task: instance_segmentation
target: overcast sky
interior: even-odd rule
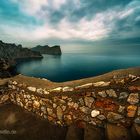
[[[112,45],[124,44],[127,45],[134,44],[140,47],[140,0],[0,0],[0,39],[6,42],[11,42],[20,43],[27,47],[31,47],[40,44],[52,44],[50,45],[59,44],[65,46],[69,49],[78,49],[78,46],[93,46],[98,44],[103,44],[107,46],[112,43]]]

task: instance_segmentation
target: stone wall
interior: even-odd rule
[[[32,87],[24,83],[19,83],[13,79],[8,82],[8,91],[5,96],[5,94],[1,96],[0,104],[10,99],[11,102],[43,118],[46,119],[55,124],[62,125],[69,125],[75,122],[79,127],[83,127],[87,123],[98,126],[104,127],[107,122],[114,123],[119,125],[130,126],[134,122],[140,124],[140,101],[139,103],[140,97],[140,77],[132,75],[127,76],[122,78],[113,78],[107,82],[101,81],[94,83],[87,83],[82,85],[74,86],[60,86],[52,89],[48,89],[48,87],[44,88],[40,88]]]

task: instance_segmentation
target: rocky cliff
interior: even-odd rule
[[[46,54],[57,55],[61,55],[62,54],[60,46],[56,45],[56,46],[49,47],[48,45],[42,46],[39,45],[31,49],[32,50],[34,51],[39,52],[42,54]]]
[[[33,51],[27,48],[22,48],[22,45],[18,45],[9,43],[5,43],[1,41],[0,42],[0,78],[4,78],[13,76],[14,75],[15,75],[14,71],[14,67],[18,59],[22,59],[29,58],[27,59],[36,58],[42,58],[42,55],[38,52]]]
[[[39,52],[35,52],[27,48],[22,48],[22,45],[18,45],[9,43],[5,43],[1,41],[0,42],[0,58],[16,59],[21,58],[42,58],[42,56]]]

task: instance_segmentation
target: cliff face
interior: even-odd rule
[[[16,63],[17,59],[34,58],[42,58],[42,55],[38,52],[33,51],[27,48],[22,48],[22,46],[21,45],[17,45],[9,43],[5,43],[1,41],[0,42],[0,78],[3,78],[10,77],[16,74],[14,71],[14,67]]]
[[[22,48],[22,45],[18,45],[9,43],[5,43],[1,41],[0,42],[0,58],[16,59],[21,58],[42,58],[42,56],[39,52],[35,52],[27,48]]]
[[[56,46],[49,47],[48,45],[42,46],[39,45],[31,49],[32,50],[34,51],[39,52],[42,54],[46,54],[57,55],[61,55],[62,54],[60,46],[56,45]]]

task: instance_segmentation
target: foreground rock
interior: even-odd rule
[[[123,76],[118,76],[114,71],[114,75],[109,78],[110,74],[101,76],[98,79],[94,78],[90,78],[76,81],[61,83],[54,83],[45,79],[40,79],[19,75],[9,79],[7,79],[7,84],[3,85],[0,95],[0,104],[2,105],[8,102],[15,104],[21,107],[37,116],[41,119],[47,120],[54,125],[63,126],[63,127],[67,126],[70,127],[68,131],[67,138],[71,137],[71,139],[79,139],[79,131],[84,130],[84,134],[80,132],[80,139],[82,137],[86,139],[91,138],[97,137],[100,139],[98,134],[100,129],[95,130],[87,126],[98,128],[102,128],[102,130],[106,129],[106,136],[110,139],[131,139],[130,138],[128,131],[134,123],[140,125],[140,103],[139,105],[140,95],[139,97],[140,90],[139,86],[140,86],[140,71],[139,67],[136,71],[129,69],[128,73]],[[97,133],[92,134],[93,130]],[[74,124],[76,128],[72,128]],[[123,73],[121,70],[119,74]],[[106,81],[102,79],[105,77]],[[116,130],[115,133],[111,131]],[[125,74],[127,70],[124,70]],[[75,129],[77,129],[77,133]]]
[[[78,85],[76,84],[71,85],[67,85],[68,82],[60,84],[50,82],[50,81],[33,78],[25,77],[20,75],[15,77],[8,81],[8,87],[6,93],[1,95],[1,100],[5,95],[9,95],[9,99],[12,103],[16,104],[29,111],[34,113],[40,117],[46,119],[55,124],[62,125],[70,125],[80,120],[92,125],[105,127],[107,121],[115,124],[129,126],[134,123],[140,123],[139,114],[140,107],[138,103],[140,98],[138,95],[139,91],[135,91],[129,90],[129,86],[137,86],[140,84],[140,80],[137,76],[133,75],[133,79],[128,75],[119,79],[113,79],[109,81],[105,82],[101,81],[106,85],[104,88],[101,84],[97,85],[100,81],[96,82],[83,83]],[[133,82],[134,78],[138,79],[137,81]],[[125,81],[122,83],[120,82]]]

